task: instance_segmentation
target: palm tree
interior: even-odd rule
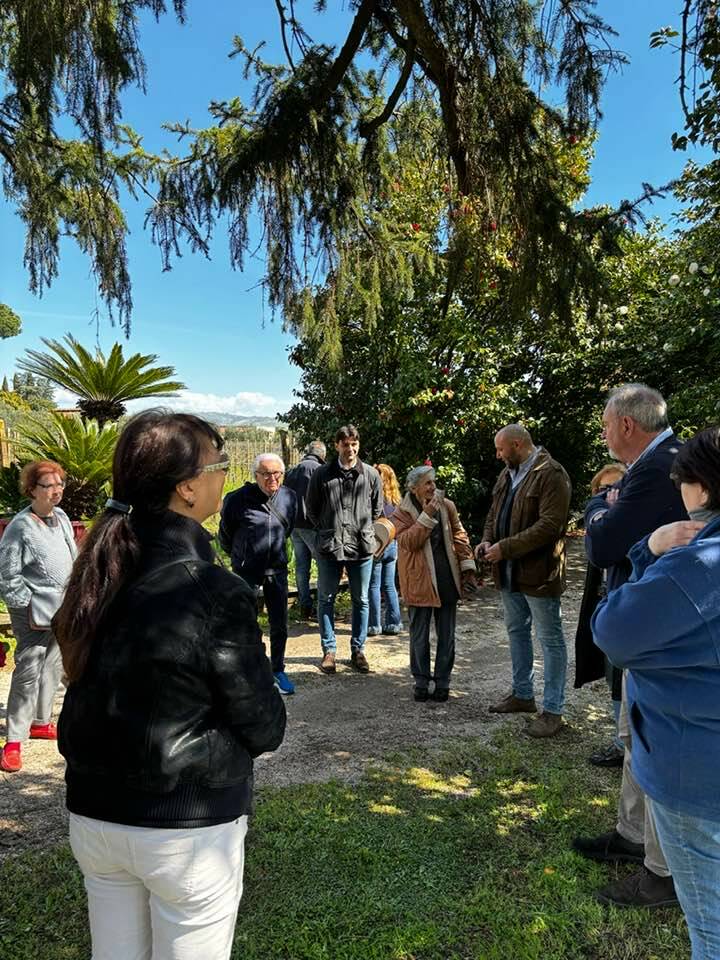
[[[114,451],[118,436],[118,426],[110,423],[103,426],[92,420],[83,420],[75,416],[68,416],[53,410],[49,422],[29,418],[20,429],[21,440],[18,445],[22,452],[21,458],[23,462],[32,459],[56,461],[66,470],[66,486],[62,506],[71,519],[78,520],[96,515],[103,499],[109,494]]]
[[[65,345],[57,340],[41,338],[49,353],[32,350],[25,351],[27,356],[18,363],[18,368],[33,375],[40,376],[79,396],[78,405],[84,418],[97,420],[99,425],[120,419],[126,411],[125,403],[129,400],[171,395],[186,386],[181,382],[165,379],[176,374],[173,367],[150,366],[158,359],[156,354],[134,354],[125,361],[121,344],[115,342],[107,358],[99,347],[93,355],[70,334],[64,336]]]

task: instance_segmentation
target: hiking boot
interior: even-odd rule
[[[366,674],[370,672],[369,664],[362,650],[352,651],[351,658],[351,665],[353,669],[360,673]]]
[[[532,713],[537,712],[536,702],[534,698],[528,699],[517,698],[512,692],[497,703],[489,707],[489,712],[494,713],[512,713],[525,712]]]
[[[650,908],[679,906],[672,877],[661,877],[643,866],[640,870],[599,890],[596,894],[596,899],[602,903],[614,905],[620,907],[639,907]]]
[[[436,688],[431,696],[431,699],[436,702],[447,702],[449,697],[449,689],[445,688],[440,689]]]
[[[275,685],[280,693],[283,695],[291,695],[295,693],[295,687],[284,671],[274,672]]]
[[[426,702],[429,697],[429,692],[427,687],[421,687],[415,686],[413,695],[416,702]]]
[[[21,746],[20,742],[8,742],[3,749],[0,761],[0,770],[7,772],[17,772],[22,769],[21,750]]]
[[[57,728],[55,724],[50,722],[46,724],[31,724],[29,735],[29,739],[57,740]]]
[[[562,715],[543,711],[540,715],[529,724],[527,728],[527,733],[534,738],[548,738],[554,736],[563,728]]]
[[[319,667],[322,672],[326,674],[335,674],[336,670],[336,656],[334,652],[328,650],[324,655]]]
[[[606,768],[618,767],[622,768],[624,760],[624,751],[614,743],[594,753],[588,757],[589,763],[595,766]]]
[[[575,851],[585,857],[597,861],[628,862],[643,864],[645,853],[644,844],[632,842],[626,839],[615,829],[607,833],[592,838],[578,837],[573,840],[572,846]]]

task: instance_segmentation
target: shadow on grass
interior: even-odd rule
[[[584,861],[569,850],[575,834],[603,830],[612,824],[618,781],[578,765],[557,743],[526,742],[506,727],[488,748],[462,740],[438,752],[418,751],[389,759],[354,786],[336,782],[261,791],[248,840],[244,897],[237,926],[233,960],[441,960],[486,958],[490,960],[620,960],[685,960],[689,950],[683,921],[677,911],[619,911],[603,908],[592,899],[592,890],[632,868],[606,868]],[[79,960],[89,955],[82,884],[66,846],[54,851],[8,859],[0,868],[0,885],[15,909],[0,921],[0,954],[7,960]]]

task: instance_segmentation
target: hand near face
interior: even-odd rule
[[[660,527],[652,534],[648,542],[649,549],[656,556],[661,556],[671,549],[688,544],[706,524],[695,520],[674,522]]]
[[[433,496],[425,500],[423,506],[423,511],[431,517],[435,515],[440,507],[440,498],[434,493]]]
[[[606,502],[608,506],[610,506],[616,503],[619,497],[620,492],[618,488],[613,487],[607,491],[606,498]]]

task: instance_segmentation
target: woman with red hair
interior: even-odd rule
[[[17,773],[22,767],[21,746],[26,739],[57,740],[56,725],[51,722],[52,706],[62,672],[61,654],[50,625],[52,618],[62,602],[76,552],[72,526],[68,517],[59,506],[65,488],[65,472],[58,463],[51,461],[32,461],[23,468],[20,479],[21,492],[31,500],[29,506],[19,512],[9,524],[0,543],[0,595],[7,605],[16,641],[15,664],[7,705],[7,740],[0,759],[0,770]]]

